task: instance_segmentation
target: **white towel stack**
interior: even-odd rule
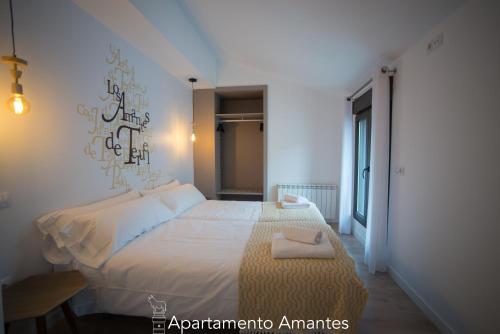
[[[313,229],[300,228],[288,227],[284,227],[281,232],[286,239],[293,241],[310,244],[315,245],[320,243],[322,238],[322,231]]]
[[[272,247],[272,258],[277,259],[306,258],[332,258],[336,255],[334,249],[327,237],[323,238],[320,230],[297,228],[283,228],[282,232],[273,234]]]
[[[284,200],[281,201],[281,207],[284,209],[298,209],[309,208],[311,204],[308,200],[308,199],[302,196],[290,194],[285,194],[284,196]]]
[[[284,199],[286,201],[292,203],[307,203],[309,202],[308,199],[302,196],[290,194],[285,194]]]

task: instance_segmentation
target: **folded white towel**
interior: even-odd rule
[[[295,203],[307,203],[309,202],[308,199],[302,196],[291,194],[285,194],[284,199],[286,202]]]
[[[308,202],[304,203],[292,203],[285,201],[281,201],[280,203],[282,208],[285,209],[302,209],[309,208],[311,204],[311,203]]]
[[[310,258],[321,258],[323,259],[335,257],[335,251],[328,238],[322,238],[322,241],[318,245],[313,245],[292,241],[285,238],[282,233],[274,233],[273,237],[271,250],[273,259]]]
[[[319,244],[322,238],[322,231],[316,229],[312,229],[293,227],[286,227],[282,229],[282,233],[286,239],[290,240],[314,245]]]

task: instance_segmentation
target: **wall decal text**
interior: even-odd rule
[[[84,154],[99,163],[103,174],[111,177],[111,189],[123,188],[127,190],[131,188],[130,182],[132,177],[138,177],[145,188],[151,188],[155,186],[161,175],[161,170],[153,170],[151,166],[151,153],[155,151],[155,147],[152,143],[153,135],[153,129],[151,125],[151,114],[147,110],[149,103],[147,99],[147,88],[135,81],[135,68],[128,65],[128,60],[122,58],[119,49],[110,46],[110,56],[106,58],[106,63],[111,66],[103,81],[103,95],[99,97],[99,106],[88,106],[80,103],[77,107],[77,113],[86,118],[92,127],[87,131],[90,137],[84,148]]]

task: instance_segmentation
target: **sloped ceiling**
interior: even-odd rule
[[[184,4],[174,0],[127,0],[72,0],[75,4],[109,28],[177,78],[185,84],[189,85],[188,78],[193,76],[198,78],[197,88],[207,88],[216,86],[217,64],[217,55],[203,39],[183,7]]]
[[[462,0],[209,0],[180,0],[192,17],[194,22],[218,54],[219,60],[236,62],[285,77],[293,81],[311,85],[345,90],[352,89],[369,75],[376,66],[384,65],[397,58],[407,48],[418,41],[427,31],[440,22],[462,3]]]

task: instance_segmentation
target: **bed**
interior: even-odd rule
[[[168,301],[167,316],[175,315],[181,319],[204,319],[208,316],[214,319],[236,319],[238,308],[238,272],[245,245],[251,233],[254,221],[227,221],[175,219],[132,242],[117,253],[98,270],[73,263],[73,268],[81,270],[86,276],[91,278],[97,300],[85,298],[81,299],[78,311],[82,313],[91,313],[98,312],[150,317],[151,310],[146,298],[152,294],[158,299]]]
[[[328,225],[318,217],[319,211],[313,206],[308,210],[297,210],[295,214],[280,214],[280,207],[275,203],[197,200],[195,205],[172,205],[175,216],[135,238],[116,251],[100,267],[89,266],[74,259],[57,266],[58,270],[78,269],[89,279],[89,288],[74,299],[74,307],[77,314],[106,313],[151,317],[151,308],[147,301],[150,294],[159,300],[167,300],[167,318],[174,316],[179,319],[193,320],[208,319],[249,319],[256,316],[254,310],[258,309],[262,317],[276,318],[276,311],[271,309],[272,302],[259,300],[259,295],[282,290],[284,303],[288,305],[301,298],[300,294],[285,286],[299,282],[305,283],[299,289],[314,289],[307,293],[317,302],[302,300],[309,310],[316,303],[323,305],[317,313],[307,314],[309,318],[325,318],[335,311],[339,317],[350,318],[352,331],[366,301],[367,294],[356,274],[354,263],[345,251],[339,239]],[[308,259],[277,261],[268,259],[269,234],[284,224],[320,228],[326,233],[337,253],[336,258],[331,261]],[[301,269],[294,273],[298,279],[286,281],[281,274],[273,278],[273,274]],[[287,312],[298,315],[307,312],[302,308],[292,307]],[[272,287],[273,282],[266,282],[264,275],[274,281],[280,281],[278,287]],[[287,305],[275,304],[282,310],[287,311]],[[320,300],[330,295],[334,300]],[[261,275],[257,284],[254,275]],[[257,304],[265,305],[261,308],[254,308]],[[274,220],[266,221],[273,216]]]

